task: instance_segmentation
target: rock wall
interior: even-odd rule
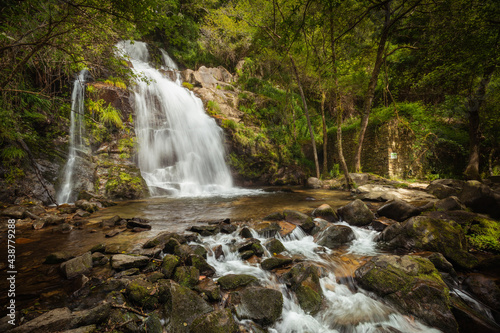
[[[409,130],[396,120],[392,120],[388,122],[378,125],[371,125],[367,128],[361,157],[361,161],[363,172],[369,172],[386,177],[393,178],[403,178],[415,176],[421,172],[421,165],[415,162],[412,150],[413,138]],[[349,168],[354,164],[354,158],[357,146],[357,142],[358,128],[351,128],[342,132],[343,148],[344,156]],[[328,165],[330,169],[338,162],[336,131],[330,131],[329,135],[328,152]]]

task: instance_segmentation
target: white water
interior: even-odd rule
[[[178,73],[176,82],[172,81],[148,63],[150,58],[146,43],[124,41],[116,45],[123,56],[128,56],[136,73],[143,77],[134,88],[136,121],[135,128],[139,146],[138,153],[138,161],[139,167],[152,195],[200,196],[229,193],[233,191],[231,174],[225,162],[225,153],[222,129],[217,126],[214,120],[205,113],[202,102],[190,91],[181,86]],[[165,51],[162,52],[165,67],[171,70],[178,68]]]
[[[335,333],[344,332],[367,333],[376,332],[384,328],[388,329],[394,328],[402,332],[415,333],[428,332],[432,333],[441,332],[404,315],[362,292],[353,290],[348,286],[338,282],[335,274],[331,271],[319,280],[323,291],[325,305],[321,311],[314,316],[307,313],[300,307],[294,294],[271,273],[261,269],[260,265],[241,260],[236,250],[231,251],[231,244],[244,242],[237,231],[230,235],[219,234],[215,236],[202,238],[207,249],[212,249],[218,245],[222,245],[224,255],[218,259],[209,251],[207,262],[215,268],[218,277],[228,274],[248,274],[257,277],[262,285],[268,287],[280,290],[283,294],[284,300],[282,316],[268,331],[275,333]],[[283,243],[289,255],[300,257],[304,260],[316,262],[324,267],[342,271],[341,263],[335,263],[328,259],[332,251],[317,245],[312,237],[305,234],[300,228],[296,228],[294,232],[285,237],[275,236]],[[356,239],[348,249],[350,255],[358,253],[360,256],[377,254],[373,240],[375,232],[350,226],[355,231]],[[256,232],[252,232],[253,236],[263,243],[267,240],[260,237]],[[247,321],[240,321],[244,326]],[[263,257],[267,257],[271,254],[267,253]]]
[[[85,68],[79,74],[74,82],[71,100],[70,132],[69,145],[69,153],[67,162],[63,170],[63,183],[57,195],[57,203],[59,204],[73,202],[76,198],[76,193],[73,193],[74,177],[74,170],[77,163],[78,156],[78,152],[83,150],[84,146],[83,136],[84,134],[84,99],[86,78],[89,74]]]

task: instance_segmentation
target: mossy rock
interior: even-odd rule
[[[250,319],[262,325],[270,325],[276,321],[281,316],[283,305],[283,296],[280,291],[273,289],[261,287],[248,287],[240,291],[232,292],[230,295],[230,304],[234,307],[236,314],[239,319]]]
[[[317,208],[313,211],[312,215],[317,218],[321,218],[327,221],[331,222],[335,222],[339,220],[338,216],[334,209],[329,205],[327,204],[323,204]]]
[[[458,325],[450,309],[449,290],[434,266],[428,259],[415,256],[382,255],[373,258],[355,271],[355,278],[361,287],[373,292],[393,304],[403,312],[413,315],[430,325],[446,332],[458,332]]]
[[[347,226],[343,225],[332,225],[324,230],[318,237],[317,244],[323,246],[327,247],[331,249],[335,249],[341,246],[349,243],[355,239],[355,235],[351,228]]]
[[[258,279],[252,275],[242,274],[228,274],[218,278],[217,282],[223,290],[229,290],[250,285],[258,285]]]
[[[300,306],[306,313],[315,314],[321,309],[322,299],[322,295],[307,285],[300,285],[295,291],[296,296]]]
[[[129,167],[122,166],[113,168],[108,177],[105,187],[106,196],[107,196],[113,199],[127,199],[129,200],[143,198],[147,196],[148,192],[148,188],[138,169],[133,169]]]
[[[285,221],[292,223],[301,227],[304,231],[309,233],[315,226],[315,225],[312,218],[305,214],[297,211],[291,210],[284,210],[283,213],[284,218],[285,216]]]
[[[163,333],[163,326],[161,322],[160,317],[156,314],[154,313],[148,317],[144,322],[144,328],[146,332],[151,333]]]
[[[374,214],[370,210],[363,201],[357,199],[352,202],[338,209],[338,213],[342,219],[351,225],[358,226],[364,226],[370,224],[375,218]]]
[[[477,266],[478,262],[477,258],[467,252],[467,242],[462,228],[454,221],[432,218],[428,216],[417,216],[409,219],[405,222],[401,224],[394,224],[384,230],[375,240],[385,242],[390,248],[402,248],[408,250],[423,250],[442,253],[453,265],[463,269],[471,269]]]
[[[193,288],[198,282],[200,274],[198,269],[192,266],[182,266],[176,268],[174,276],[174,280],[184,287]]]
[[[153,309],[157,307],[159,303],[159,299],[155,292],[155,288],[154,284],[141,278],[136,279],[129,283],[126,289],[127,298],[133,303],[141,307],[149,310]]]
[[[199,271],[201,275],[208,276],[213,276],[216,272],[215,268],[207,263],[207,261],[201,256],[197,254],[193,254],[187,259],[187,264],[196,267]]]
[[[271,270],[282,267],[288,265],[292,263],[292,259],[290,258],[284,258],[272,257],[266,259],[262,261],[261,265],[262,269],[270,271]]]
[[[287,251],[285,247],[282,243],[282,242],[275,238],[273,238],[265,243],[264,245],[267,249],[272,255],[276,255],[281,253]]]
[[[168,254],[167,253],[163,259],[161,266],[161,271],[165,276],[167,278],[171,278],[173,275],[177,266],[178,266],[180,261],[178,257],[174,255]]]
[[[198,317],[213,311],[213,308],[195,292],[186,287],[182,286],[171,280],[159,280],[158,285],[160,300],[165,303],[164,310],[168,317],[167,331],[173,333],[182,332],[180,333],[189,332],[189,325]]]
[[[193,289],[199,292],[202,296],[204,295],[209,301],[213,302],[217,302],[221,300],[221,294],[220,285],[216,284],[214,280],[210,278],[206,278],[202,280],[198,283],[198,285]]]
[[[238,325],[234,319],[230,309],[223,309],[214,311],[196,318],[193,322],[190,327],[190,332],[195,333],[236,333],[240,332]]]

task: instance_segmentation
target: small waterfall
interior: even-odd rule
[[[116,46],[123,56],[127,56],[133,65],[134,71],[141,78],[135,87],[135,106],[136,120],[135,129],[139,145],[138,162],[141,173],[153,196],[164,195],[195,196],[229,192],[232,188],[232,177],[226,164],[222,129],[218,127],[213,119],[206,115],[201,100],[188,90],[181,86],[178,74],[176,82],[166,77],[158,70],[152,67],[148,62],[150,58],[146,43],[123,41]],[[175,71],[177,67],[165,51],[162,52],[165,68]]]
[[[387,332],[430,333],[439,333],[439,330],[426,326],[419,321],[404,315],[380,301],[372,298],[367,294],[339,282],[338,276],[333,271],[342,271],[343,260],[332,261],[329,254],[331,251],[316,244],[312,236],[305,234],[300,228],[296,228],[294,232],[284,238],[278,235],[274,236],[281,241],[286,249],[285,255],[296,258],[300,261],[315,262],[329,272],[319,279],[324,297],[324,307],[315,315],[307,314],[300,306],[294,294],[290,292],[288,287],[273,274],[262,269],[260,265],[242,260],[235,244],[242,243],[246,240],[241,237],[238,230],[231,234],[218,234],[214,236],[203,237],[202,244],[208,251],[207,262],[216,269],[216,278],[229,274],[248,274],[257,277],[261,285],[281,291],[284,299],[282,317],[267,330],[272,333],[309,333],[313,332],[330,333],[341,333],[348,332],[359,333]],[[359,252],[360,257],[371,251],[372,232],[361,232],[355,229],[357,243],[354,241],[347,252],[354,253]],[[220,245],[224,255],[217,258],[213,249]],[[252,229],[252,235],[263,243],[267,240]],[[270,257],[270,253],[265,253],[263,258]],[[239,323],[245,325],[247,321],[243,320]],[[191,244],[201,244],[195,242]]]
[[[89,75],[88,71],[84,68],[79,74],[74,82],[71,100],[70,132],[69,145],[69,153],[67,162],[63,170],[63,183],[57,195],[57,200],[58,204],[66,203],[75,201],[76,197],[75,193],[73,193],[74,185],[73,173],[77,162],[78,152],[83,150],[84,146],[84,142],[83,141],[85,128],[84,121],[84,104],[85,86],[86,80]]]

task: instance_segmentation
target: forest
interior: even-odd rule
[[[308,174],[319,177],[363,170],[362,151],[371,148],[365,137],[366,130],[372,124],[396,120],[397,126],[411,133],[412,142],[408,168],[402,176],[406,178],[450,178],[479,179],[500,174],[499,127],[499,79],[497,70],[499,57],[500,7],[496,1],[426,1],[422,0],[358,1],[156,1],[80,1],[6,1],[1,9],[2,33],[0,37],[1,139],[2,177],[11,181],[21,177],[33,158],[61,154],[49,148],[53,139],[64,131],[59,125],[69,118],[70,88],[74,74],[87,67],[96,80],[130,83],[134,75],[112,49],[118,40],[141,40],[166,50],[182,68],[196,68],[200,66],[223,66],[232,73],[239,73],[235,89],[254,93],[261,99],[257,101],[242,94],[239,109],[256,121],[261,130],[259,135],[273,143],[278,155],[273,164],[300,165]],[[350,139],[356,147],[347,160],[342,152],[342,131],[352,131]],[[328,144],[333,146],[334,163],[328,163]],[[104,124],[108,115],[104,112],[93,119]],[[312,150],[306,157],[300,148],[308,144]],[[234,131],[239,130],[235,124],[228,123]]]

